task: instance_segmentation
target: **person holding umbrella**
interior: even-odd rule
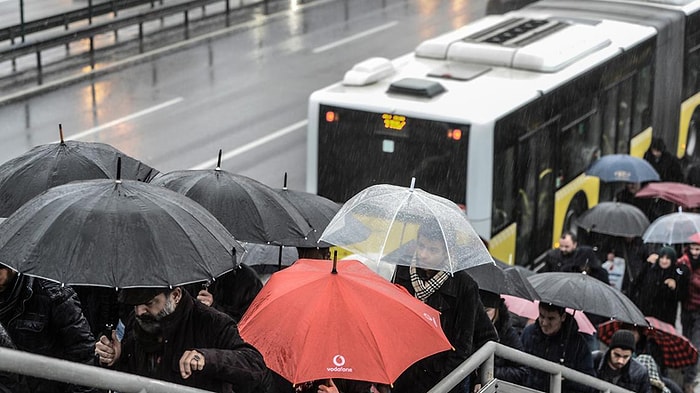
[[[397,393],[427,391],[451,372],[487,341],[498,341],[498,335],[486,312],[480,299],[477,284],[464,270],[457,271],[451,276],[446,272],[427,268],[431,266],[439,266],[447,257],[447,248],[438,221],[426,220],[418,228],[415,251],[412,266],[397,265],[393,282],[407,289],[409,293],[440,312],[440,321],[446,336],[455,349],[454,351],[445,351],[421,360],[410,366],[396,381],[393,392]],[[465,387],[458,385],[450,392],[455,393],[464,391]]]
[[[94,339],[89,325],[82,312],[78,297],[72,289],[50,281],[19,274],[4,264],[0,264],[0,326],[4,327],[9,337],[18,350],[90,365],[94,364],[93,347]],[[92,388],[68,385],[60,382],[27,377],[26,382],[30,392],[97,392]]]
[[[596,351],[593,358],[596,369],[596,373],[598,378],[629,390],[639,393],[651,393],[651,386],[648,372],[646,368],[635,360],[632,356],[636,345],[634,336],[632,332],[628,330],[621,329],[613,334],[608,350],[606,352]]]
[[[694,235],[689,239],[691,242],[688,249],[677,262],[687,267],[689,271],[689,280],[687,296],[682,303],[681,314],[681,319],[683,335],[691,341],[696,348],[700,347],[700,233]],[[687,392],[693,390],[696,384],[695,380],[698,373],[696,364],[685,367],[683,370],[683,384]]]
[[[583,335],[578,331],[578,325],[575,320],[566,314],[565,308],[545,302],[539,302],[539,316],[535,322],[524,329],[521,336],[524,352],[528,353],[589,375],[595,376],[592,356],[587,342]],[[549,386],[549,373],[530,368],[525,385],[534,389],[546,392]],[[562,391],[569,392],[590,393],[591,389],[568,380],[562,382]]]
[[[260,352],[242,340],[235,323],[229,316],[195,300],[180,286],[173,288],[126,288],[119,293],[119,303],[133,306],[134,310],[125,322],[125,334],[122,341],[118,341],[115,331],[110,339],[103,335],[95,346],[95,353],[102,365],[153,378],[218,392],[267,392],[271,385],[271,377]]]

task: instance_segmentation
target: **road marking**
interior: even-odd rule
[[[262,138],[256,140],[222,155],[222,162],[247,152],[277,138],[293,132],[304,127],[308,124],[308,120],[302,120],[297,122],[272,133]],[[217,158],[202,163],[189,169],[193,170],[212,169],[216,167],[218,160]]]
[[[76,140],[93,134],[114,126],[149,114],[178,103],[184,100],[184,97],[179,97],[160,104],[112,121],[84,131],[63,139],[67,140]]]
[[[323,52],[332,49],[350,42],[382,31],[392,27],[399,23],[397,21],[393,21],[386,24],[367,30],[362,32],[328,44],[316,48],[311,51],[315,54]]]

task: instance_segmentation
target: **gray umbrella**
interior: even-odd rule
[[[620,202],[601,202],[585,212],[577,219],[576,224],[586,230],[592,232],[614,236],[629,237],[636,237],[641,236],[650,224],[648,219],[642,210],[633,205]]]

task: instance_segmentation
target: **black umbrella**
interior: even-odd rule
[[[630,204],[619,202],[601,202],[585,212],[577,219],[576,224],[588,231],[614,236],[629,237],[635,237],[642,236],[645,230],[649,227],[650,223],[644,212],[635,206]]]
[[[309,225],[313,230],[309,235],[307,240],[295,244],[299,247],[329,247],[330,245],[324,242],[319,242],[319,237],[339,210],[341,205],[326,198],[318,195],[300,191],[289,190],[287,187],[287,175],[285,172],[284,181],[284,185],[282,189],[275,189],[275,191],[295,207],[306,220]]]
[[[468,268],[465,270],[476,282],[480,289],[495,293],[514,296],[534,301],[539,300],[539,296],[527,279],[525,279],[514,270],[515,274],[506,274],[506,271],[495,264],[483,264],[477,266]]]
[[[151,184],[128,180],[106,180],[81,181],[55,187],[28,202],[3,222],[0,234],[0,262],[20,272],[71,285],[90,285],[116,287],[165,287],[212,279],[235,267],[233,249],[240,255],[244,250],[223,226],[205,209],[185,196]]]
[[[116,178],[117,157],[121,157],[121,175],[122,179],[138,180],[148,182],[159,173],[157,170],[127,155],[107,144],[75,141],[64,141],[62,131],[60,130],[60,142],[37,146],[25,153],[0,165],[0,217],[7,217],[30,199],[52,187],[79,180]]]
[[[643,314],[632,301],[619,291],[611,286],[584,273],[555,273],[541,273],[530,276],[528,279],[541,298],[541,301],[613,319],[642,326],[648,326]]]
[[[187,196],[200,204],[208,210],[240,241],[290,246],[296,246],[300,243],[305,244],[312,229],[295,207],[271,188],[251,178],[221,170],[218,164],[215,170],[184,170],[171,172],[154,179],[151,184],[160,185]]]

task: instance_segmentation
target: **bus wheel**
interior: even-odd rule
[[[579,193],[574,197],[570,203],[568,208],[564,219],[563,230],[573,232],[571,233],[577,234],[578,228],[575,223],[578,218],[581,214],[587,210],[587,204],[585,195]]]
[[[689,124],[688,129],[686,151],[686,156],[690,158],[692,161],[696,161],[700,160],[700,107],[695,109],[695,110]]]

